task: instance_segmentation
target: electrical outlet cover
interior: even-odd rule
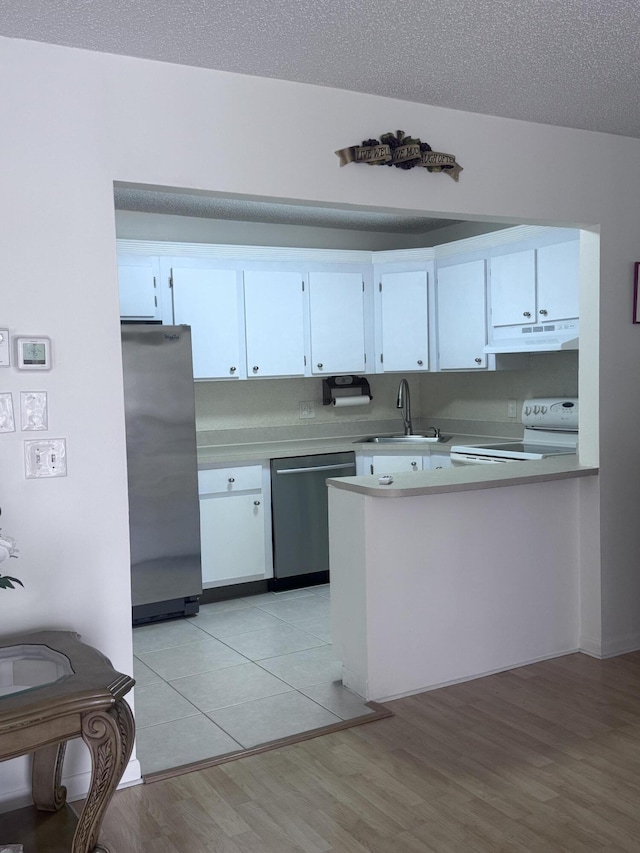
[[[67,475],[66,446],[66,439],[44,439],[24,441],[25,451],[25,475],[27,479],[39,478],[62,477]]]

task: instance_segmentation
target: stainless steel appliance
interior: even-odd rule
[[[122,326],[122,340],[128,479],[133,618],[134,624],[196,613],[202,588],[200,557],[200,538],[194,398],[190,328],[186,326],[131,324]]]
[[[485,464],[535,460],[558,455],[575,454],[577,450],[578,430],[578,398],[541,398],[524,400],[521,419],[525,428],[522,441],[510,441],[484,445],[459,445],[451,447],[451,460],[454,465],[469,464]]]
[[[289,589],[329,581],[328,508],[327,477],[355,476],[355,452],[338,453],[276,459],[271,461],[272,515],[274,566],[274,577],[268,586],[275,590]]]

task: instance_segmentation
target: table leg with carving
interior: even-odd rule
[[[82,737],[91,752],[92,764],[91,786],[76,828],[71,853],[90,853],[107,849],[98,845],[98,836],[105,811],[127,765],[132,749],[135,731],[133,717],[127,703],[122,699],[107,711],[96,711],[85,713],[82,718]]]
[[[62,768],[66,747],[66,741],[42,747],[34,752],[32,770],[32,796],[37,809],[50,812],[58,811],[66,802],[66,789],[61,783]]]

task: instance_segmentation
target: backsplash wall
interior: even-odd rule
[[[400,375],[367,376],[373,400],[367,407],[337,408],[322,405],[322,378],[299,378],[196,382],[195,387],[197,432],[238,428],[297,427],[310,429],[322,425],[335,425],[395,419],[402,428],[401,416],[395,405]],[[417,415],[420,411],[420,387],[419,376],[409,377],[412,407]],[[303,419],[299,418],[299,406],[301,401],[313,401],[316,417]]]
[[[335,435],[344,427],[345,434],[353,433],[355,423],[365,423],[362,432],[367,432],[366,422],[388,421],[388,431],[402,430],[401,416],[395,405],[401,374],[367,376],[373,398],[370,406],[338,409],[322,405],[322,380],[318,378],[299,378],[196,382],[196,426],[199,433],[238,429],[257,429],[283,427],[312,430],[325,428]],[[461,421],[519,425],[522,402],[527,397],[552,396],[577,396],[577,352],[535,354],[525,357],[525,369],[485,373],[465,372],[458,373],[408,374],[414,420],[422,417],[426,423],[447,421],[446,428],[451,429],[450,421]],[[299,403],[312,400],[316,417],[302,420],[299,416]],[[517,418],[507,417],[507,402],[517,399]]]
[[[499,371],[484,373],[480,372],[440,373],[426,374],[420,377],[422,414],[437,419],[460,419],[464,420],[503,423],[520,423],[520,413],[524,399],[533,397],[562,396],[578,397],[578,354],[575,350],[566,352],[529,354],[525,358],[528,363],[526,369]],[[509,418],[507,412],[508,399],[517,399],[517,418]]]

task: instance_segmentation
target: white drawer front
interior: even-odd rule
[[[230,493],[246,490],[262,490],[262,467],[258,466],[238,466],[226,468],[201,470],[198,472],[199,494]]]

